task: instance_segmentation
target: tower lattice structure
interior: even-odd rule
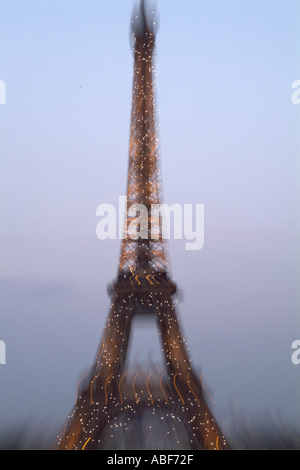
[[[173,298],[177,286],[170,280],[165,244],[162,235],[162,220],[158,214],[156,221],[151,214],[151,206],[161,204],[161,183],[159,163],[158,136],[156,125],[155,93],[153,75],[154,71],[155,23],[147,19],[143,0],[132,18],[132,29],[134,60],[134,68],[127,196],[127,221],[122,242],[117,277],[109,289],[111,303],[105,328],[92,368],[84,379],[74,407],[58,439],[56,449],[98,449],[112,446],[110,439],[114,427],[122,430],[119,443],[125,447],[130,444],[126,438],[126,432],[145,411],[158,416],[160,420],[170,415],[185,431],[187,438],[182,445],[192,449],[227,449],[228,445],[203,396],[202,384],[191,366],[180,329]],[[149,373],[145,381],[141,383],[142,371],[138,372],[129,380],[126,359],[133,319],[142,315],[154,317],[161,341],[162,353],[165,360],[165,368],[162,374]],[[154,238],[150,231],[154,223],[157,229]],[[148,217],[138,218],[146,207]],[[113,444],[118,448],[118,442]]]

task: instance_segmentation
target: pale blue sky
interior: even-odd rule
[[[268,409],[278,410],[287,418],[299,414],[300,368],[291,363],[291,343],[300,337],[298,273],[299,165],[299,108],[291,100],[293,80],[300,79],[299,1],[267,0],[159,0],[158,5],[160,23],[157,39],[157,77],[164,202],[205,204],[205,240],[203,249],[197,252],[184,251],[185,241],[170,241],[172,273],[185,298],[179,304],[179,313],[194,363],[202,367],[204,377],[214,392],[217,413],[226,413],[231,399],[245,412]],[[93,362],[110,304],[105,288],[116,274],[120,240],[100,241],[96,236],[96,208],[103,203],[118,205],[118,199],[126,190],[133,58],[130,50],[129,27],[133,1],[0,0],[0,79],[6,83],[6,105],[0,105],[0,137],[1,171],[0,175],[1,239],[0,285],[1,290],[0,339],[6,342],[7,364],[0,367],[0,417],[16,420],[32,413],[63,419],[73,406],[76,384],[82,370]]]

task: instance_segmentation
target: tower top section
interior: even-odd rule
[[[154,44],[157,31],[157,11],[154,11],[154,9],[148,8],[146,12],[145,0],[141,0],[139,5],[135,7],[133,13],[131,22],[131,26],[133,37],[135,41],[139,41],[143,40],[147,42],[150,41]]]
[[[127,190],[126,233],[122,243],[119,267],[121,274],[141,271],[147,275],[157,272],[166,272],[167,264],[164,242],[162,238],[162,221],[159,213],[153,214],[152,207],[161,205],[161,172],[159,164],[159,141],[156,120],[157,109],[155,102],[155,86],[153,77],[156,18],[156,13],[145,7],[145,1],[141,0],[138,6],[134,9],[131,21],[133,37],[134,65],[132,99],[130,140],[129,147],[129,161]],[[152,226],[157,227],[153,238]]]

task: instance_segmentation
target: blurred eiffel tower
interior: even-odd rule
[[[117,277],[109,291],[112,301],[102,339],[92,368],[77,398],[75,406],[59,437],[56,448],[65,449],[138,448],[151,448],[151,438],[148,434],[140,445],[135,437],[143,435],[143,419],[147,421],[147,433],[152,428],[156,436],[164,432],[166,439],[160,442],[160,446],[194,449],[227,449],[228,445],[204,399],[201,383],[191,367],[181,333],[172,297],[176,291],[176,286],[170,279],[165,247],[162,235],[162,216],[151,217],[151,205],[161,203],[161,185],[158,161],[158,142],[156,126],[153,71],[155,39],[155,18],[152,11],[147,16],[143,0],[131,18],[134,55],[134,71],[127,193],[127,227],[125,224]],[[165,370],[158,376],[154,370],[144,377],[141,370],[131,378],[125,364],[133,318],[147,315],[155,319],[165,360]],[[156,226],[155,238],[151,237],[150,228]],[[148,213],[147,218],[141,216],[146,206]],[[158,444],[156,440],[152,448],[156,449]]]

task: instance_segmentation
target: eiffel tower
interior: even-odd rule
[[[162,235],[162,218],[151,216],[151,206],[161,202],[161,181],[158,160],[159,155],[156,122],[155,92],[153,76],[155,39],[155,21],[147,16],[143,0],[132,16],[132,29],[134,60],[134,70],[127,192],[127,226],[125,223],[117,276],[109,290],[112,301],[102,339],[93,365],[76,400],[75,407],[68,418],[56,444],[57,449],[92,449],[130,447],[130,434],[135,426],[137,436],[142,433],[141,424],[143,416],[148,416],[148,423],[156,419],[156,432],[163,430],[168,438],[174,432],[177,447],[192,449],[228,449],[228,445],[204,398],[201,382],[191,367],[175,310],[175,304],[172,298],[176,291],[176,286],[170,279],[165,244]],[[126,363],[126,359],[133,318],[150,317],[155,319],[165,361],[165,368],[162,374],[157,375],[155,371],[151,372],[142,380],[143,374],[141,370],[130,378]],[[150,228],[154,223],[157,229],[155,235],[151,237]],[[146,207],[148,217],[138,218]],[[136,440],[132,446],[137,447]]]

